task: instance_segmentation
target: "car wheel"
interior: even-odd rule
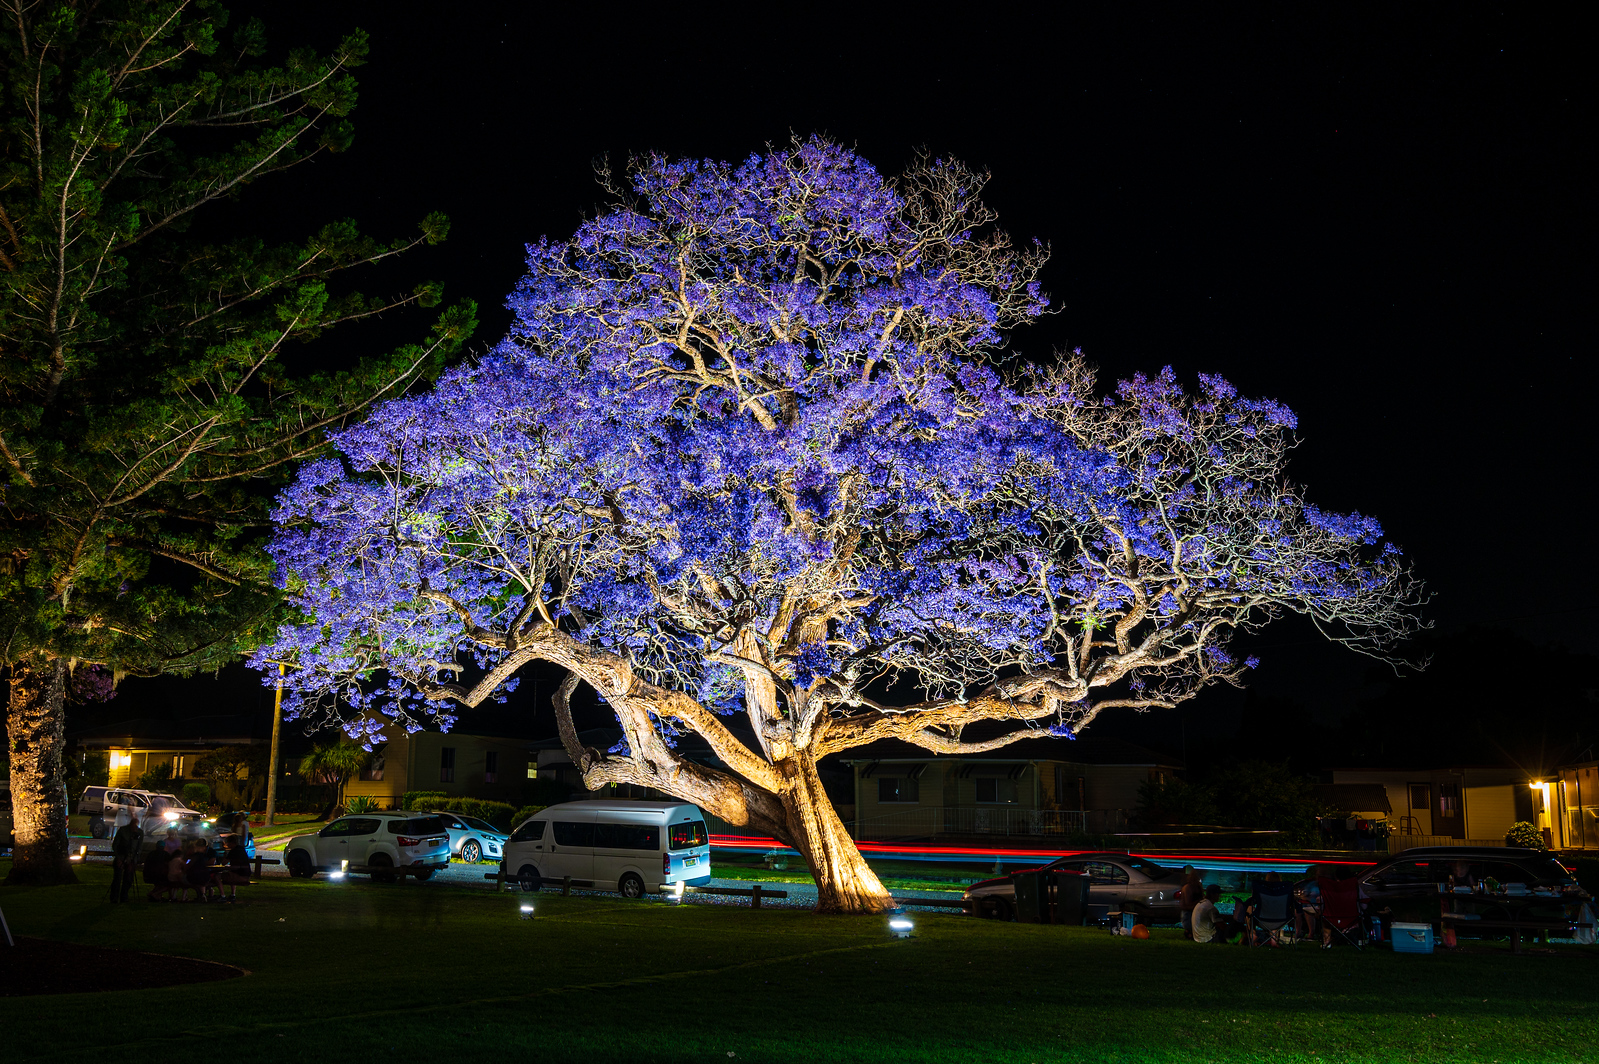
[[[392,860],[385,854],[378,853],[370,856],[366,865],[372,870],[370,874],[373,880],[381,882],[394,882],[397,878],[393,872],[384,870],[392,867]]]
[[[645,884],[639,876],[629,873],[621,877],[619,884],[619,890],[626,898],[641,898],[645,892]]]
[[[536,892],[541,889],[542,881],[538,870],[531,865],[524,865],[516,875],[522,890],[526,892]]]
[[[1002,921],[1009,921],[1013,919],[1013,905],[1004,899],[995,897],[986,899],[983,906],[984,913],[991,918]]]
[[[103,819],[99,817],[91,817],[87,824],[92,837],[98,839],[103,839],[110,833],[107,825]]]
[[[290,876],[296,878],[310,878],[314,876],[315,870],[306,851],[297,850],[287,854],[287,865]]]
[[[415,878],[420,882],[424,882],[430,880],[434,875],[437,869],[425,869],[415,874]]]
[[[465,862],[471,864],[478,863],[482,857],[482,849],[480,843],[474,839],[469,839],[461,846],[459,857]]]

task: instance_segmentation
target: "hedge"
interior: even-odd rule
[[[518,826],[530,817],[548,807],[544,805],[529,805],[517,810],[512,818],[510,823],[512,828]]]
[[[482,819],[503,830],[510,830],[515,807],[507,803],[468,798],[430,798],[422,795],[412,808],[426,812],[448,812]]]
[[[430,802],[447,800],[448,796],[445,792],[437,791],[406,791],[402,797],[401,810],[413,810],[418,808],[418,802]]]

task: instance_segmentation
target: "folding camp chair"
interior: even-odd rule
[[[1321,903],[1320,916],[1324,926],[1348,944],[1360,949],[1366,944],[1367,932],[1359,910],[1359,881],[1353,878],[1339,879],[1318,875],[1317,882]]]
[[[1263,882],[1256,883],[1254,892],[1247,907],[1249,922],[1245,939],[1247,945],[1260,945],[1267,941],[1274,945],[1293,944],[1293,900],[1291,888],[1286,882]],[[1263,939],[1259,932],[1265,932]]]

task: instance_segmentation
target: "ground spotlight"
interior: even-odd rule
[[[914,929],[914,924],[901,907],[889,911],[888,929],[891,937],[904,939],[911,937]]]
[[[533,904],[524,902],[519,906],[519,915],[521,920],[531,920],[534,916],[535,909]]]

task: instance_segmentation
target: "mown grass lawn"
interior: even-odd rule
[[[889,940],[880,919],[820,918],[804,912],[539,895],[536,920],[516,917],[524,897],[443,884],[269,881],[247,888],[248,905],[104,904],[108,870],[90,865],[81,886],[43,890],[0,888],[0,905],[19,934],[169,953],[241,965],[252,973],[241,979],[160,990],[0,999],[0,1027],[7,1061],[335,1060],[475,1057],[543,1061],[791,1061],[812,1064],[833,1061],[1591,1061],[1599,1059],[1599,958],[1590,946],[1514,958],[1502,949],[1426,957],[1347,949],[1258,951],[1188,944],[1171,931],[1139,942],[1091,930],[997,924],[956,916],[920,916],[914,939]]]

